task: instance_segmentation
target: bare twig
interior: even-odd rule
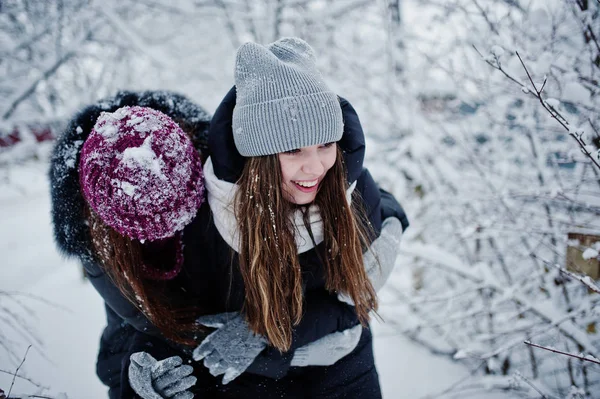
[[[22,360],[22,361],[15,371],[11,382],[11,385],[8,392],[7,396],[10,397],[11,392],[14,385],[15,380],[17,376],[19,369],[21,368],[25,361],[28,353],[32,345],[29,345],[27,348]]]
[[[21,375],[15,374],[15,372],[6,370],[0,369],[0,373],[2,373],[12,375],[24,380],[30,383],[38,388],[42,388],[42,386],[40,384],[29,378]]]
[[[560,354],[579,359],[583,361],[586,361],[600,365],[600,361],[594,358],[594,359],[562,351],[555,349],[556,348],[546,347],[541,345],[535,344],[529,341],[525,341],[524,343],[529,346],[542,349],[548,351],[555,353]]]

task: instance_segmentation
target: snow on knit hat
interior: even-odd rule
[[[130,107],[125,106],[112,113],[104,112],[99,116],[94,127],[82,148],[79,166],[80,182],[84,197],[91,207],[105,223],[124,236],[144,242],[158,240],[174,236],[192,220],[204,199],[203,173],[200,158],[190,139],[174,121],[165,114],[149,108],[136,106]]]
[[[298,38],[283,38],[267,46],[250,42],[243,45],[238,49],[235,64],[236,105],[233,112],[232,128],[236,147],[243,157],[268,155],[308,146],[338,141],[343,135],[343,120],[341,107],[337,95],[328,88],[317,69],[314,51],[306,42]]]

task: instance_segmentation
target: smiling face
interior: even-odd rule
[[[315,198],[320,185],[326,174],[336,161],[337,151],[335,143],[327,143],[329,144],[316,145],[293,150],[287,152],[279,153],[278,157],[281,169],[283,184],[284,195],[287,200],[293,203],[300,205],[311,203]]]

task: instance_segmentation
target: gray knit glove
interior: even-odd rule
[[[161,399],[165,398],[180,399],[191,399],[195,396],[188,389],[192,387],[196,382],[196,377],[190,375],[193,371],[193,367],[189,365],[182,365],[182,360],[179,356],[175,356],[159,361],[146,352],[136,352],[129,357],[131,361],[128,371],[129,383],[135,392],[144,399]]]
[[[193,352],[193,358],[197,361],[204,359],[204,364],[213,376],[224,374],[223,384],[227,384],[240,375],[248,368],[267,345],[267,340],[251,331],[243,317],[237,312],[204,316],[196,320],[199,324],[218,329],[205,338],[202,342]]]
[[[381,233],[379,237],[375,239],[367,251],[363,256],[363,263],[368,277],[372,284],[375,291],[378,292],[383,286],[389,277],[395,265],[396,259],[399,252],[400,239],[403,232],[401,222],[395,217],[388,217],[383,221]],[[339,294],[338,299],[343,302],[355,306],[352,300],[347,294]]]
[[[310,343],[299,348],[295,351],[291,362],[291,366],[301,367],[310,366],[329,366],[334,364],[339,360],[354,350],[359,342],[363,328],[360,324],[343,331],[329,334],[316,341]]]

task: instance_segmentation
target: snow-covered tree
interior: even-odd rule
[[[412,265],[415,282],[412,291],[396,290],[405,317],[395,320],[400,330],[439,353],[465,360],[473,369],[473,376],[447,392],[459,396],[473,390],[515,390],[525,396],[566,397],[574,388],[588,398],[600,388],[597,364],[541,349],[525,342],[595,358],[600,357],[600,337],[597,333],[600,295],[562,270],[569,267],[567,252],[569,233],[598,234],[600,227],[596,222],[600,203],[600,170],[597,156],[600,120],[600,71],[598,39],[600,32],[600,3],[589,1],[505,1],[455,0],[412,3],[412,35],[407,43],[411,79],[421,107],[410,135],[398,144],[409,158],[390,153],[387,158],[408,174],[406,193],[413,192],[420,200],[412,203],[413,238],[404,246],[406,263]]]
[[[568,259],[569,246],[583,252],[580,257],[593,264],[600,248],[587,238],[600,235],[600,172],[597,152],[600,142],[600,3],[596,0],[212,0],[140,1],[59,0],[54,2],[10,0],[0,4],[0,132],[14,132],[15,126],[64,121],[79,107],[122,89],[168,89],[182,92],[212,110],[233,83],[233,60],[237,46],[249,39],[266,44],[282,36],[297,35],[307,40],[317,51],[319,66],[331,86],[355,106],[368,136],[368,164],[381,184],[394,192],[406,208],[412,224],[405,237],[399,275],[411,269],[412,285],[392,280],[382,313],[388,323],[438,353],[461,359],[473,369],[473,376],[446,391],[451,397],[475,390],[513,390],[518,396],[590,397],[599,389],[598,366],[592,360],[600,356],[599,296],[594,279],[584,277]],[[16,159],[0,149],[0,173]]]

